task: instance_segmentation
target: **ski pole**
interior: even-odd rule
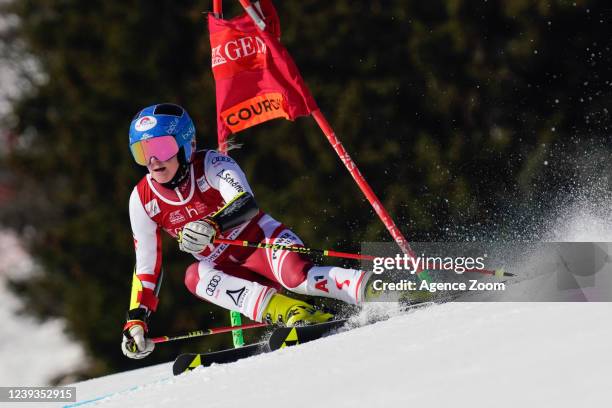
[[[234,240],[219,238],[215,238],[215,243],[227,244],[229,245],[249,247],[263,249],[282,250],[300,253],[303,254],[314,254],[322,256],[366,260],[374,260],[375,256],[342,252],[333,250],[327,250],[317,249],[295,246],[287,246],[275,244],[238,240]]]
[[[150,339],[155,343],[162,343],[179,340],[187,339],[204,336],[212,335],[229,332],[239,329],[243,330],[261,327],[269,326],[269,323],[253,323],[245,324],[238,326],[228,326],[206,329],[189,332],[185,334],[176,336],[163,336],[157,337]]]
[[[349,253],[331,250],[314,249],[305,247],[293,246],[286,246],[275,244],[257,242],[253,242],[242,240],[234,240],[219,238],[215,238],[215,243],[264,249],[283,250],[305,254],[314,254],[322,256],[365,260],[369,260],[373,261],[376,257],[369,255]],[[501,269],[494,270],[484,269],[466,269],[465,272],[470,273],[478,273],[498,277],[512,277],[516,275],[506,272]],[[451,268],[443,268],[439,270],[448,270]],[[435,271],[439,269],[431,269]]]

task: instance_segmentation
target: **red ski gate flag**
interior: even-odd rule
[[[318,108],[290,55],[280,43],[280,25],[275,9],[269,0],[261,0],[260,4],[266,19],[266,31],[259,30],[253,21],[246,13],[229,20],[220,19],[209,13],[208,19],[211,47],[211,65],[216,84],[218,135],[219,148],[223,149],[227,136],[266,121],[280,117],[291,120],[303,115],[308,115]]]

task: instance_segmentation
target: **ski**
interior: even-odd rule
[[[259,354],[269,351],[267,342],[261,342],[237,348],[223,350],[214,352],[204,353],[188,353],[180,354],[175,360],[173,364],[173,374],[178,375],[200,366],[207,367],[213,364],[222,364],[234,362],[238,360]]]
[[[324,336],[334,330],[340,328],[345,325],[348,319],[340,319],[306,326],[288,327],[283,327],[275,329],[268,341],[269,349],[273,351],[282,348],[304,343],[318,339]]]
[[[304,326],[290,327],[281,327],[274,329],[268,341],[269,350],[274,351],[283,348],[305,343],[311,341],[319,339],[346,325],[348,319],[340,319],[327,322]],[[404,312],[414,311],[434,305],[443,302],[439,299],[436,301],[431,301],[411,304],[407,304],[402,308]],[[452,299],[449,296],[445,301]],[[373,321],[368,324],[375,323]]]
[[[288,327],[278,327],[272,331],[270,338],[266,341],[236,348],[206,353],[185,353],[178,356],[173,365],[173,372],[175,376],[185,372],[200,366],[207,367],[213,364],[221,364],[234,362],[238,360],[267,352],[274,351],[285,347],[289,347],[319,339],[342,327],[347,323],[348,319],[339,319],[327,322],[314,324],[306,326]],[[415,310],[427,307],[442,302],[438,298],[436,301],[422,302],[404,306],[404,311]],[[451,300],[457,296],[452,296],[443,300]]]

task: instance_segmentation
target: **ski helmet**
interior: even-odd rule
[[[150,105],[137,113],[131,122],[129,134],[129,141],[130,149],[137,163],[146,166],[151,157],[155,156],[160,160],[165,161],[177,154],[180,163],[184,165],[190,163],[196,147],[195,127],[193,122],[185,109],[178,105],[169,103]]]

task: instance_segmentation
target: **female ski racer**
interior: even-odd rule
[[[136,114],[130,125],[129,145],[136,163],[147,167],[148,172],[133,189],[129,201],[129,212],[135,247],[136,259],[130,307],[123,333],[122,350],[127,357],[139,359],[153,352],[154,344],[147,336],[147,322],[158,305],[158,295],[162,279],[161,234],[162,229],[178,240],[178,249],[192,254],[198,260],[186,269],[184,283],[195,296],[227,309],[239,312],[253,320],[290,325],[328,321],[333,315],[316,309],[307,303],[278,293],[281,288],[299,294],[328,297],[354,304],[361,303],[368,273],[359,270],[314,265],[301,254],[284,250],[259,249],[215,243],[215,237],[269,243],[286,246],[303,246],[301,239],[284,225],[260,209],[243,172],[234,160],[213,150],[196,150],[195,126],[187,112],[179,105],[164,103],[146,107]]]

